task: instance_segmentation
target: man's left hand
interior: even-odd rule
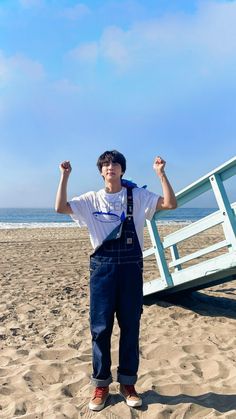
[[[163,174],[164,174],[164,170],[166,163],[166,161],[159,156],[157,156],[154,161],[153,168],[159,176]]]

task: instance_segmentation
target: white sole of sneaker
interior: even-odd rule
[[[128,406],[131,407],[138,407],[142,406],[142,399],[141,399],[137,401],[131,400],[127,400],[125,396],[120,392],[120,394],[123,398]]]
[[[109,396],[110,395],[108,395],[104,403],[100,405],[95,404],[91,402],[89,402],[89,406],[88,404],[89,409],[94,411],[98,411],[102,410],[105,406],[107,400]]]

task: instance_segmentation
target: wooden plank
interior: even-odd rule
[[[198,258],[207,254],[211,252],[213,252],[222,248],[229,245],[229,243],[225,240],[222,241],[217,243],[213,245],[208,247],[192,253],[188,255],[178,259],[170,263],[169,262],[169,267],[175,267],[179,265],[190,261],[191,260]]]
[[[178,261],[179,261],[180,257],[179,259],[179,253],[176,245],[175,244],[172,246],[170,246],[170,250],[172,259],[173,262]],[[175,270],[177,270],[177,271],[181,269],[182,269],[182,267],[180,263],[178,262],[175,266]],[[169,265],[170,267],[170,264]]]
[[[144,282],[143,287],[143,295],[149,295],[158,292],[162,291],[169,288],[166,283],[166,282],[161,279],[161,278],[158,278],[154,279],[152,281]],[[172,288],[171,286],[170,288]]]
[[[191,281],[191,283],[187,283],[187,282],[174,287],[171,287],[158,291],[157,297],[162,298],[162,296],[174,295],[179,293],[188,291],[192,292],[198,290],[211,287],[220,284],[234,280],[235,280],[236,276],[236,268],[235,268],[231,270],[222,270],[219,272],[211,275],[206,278],[206,277],[197,278],[196,280]]]
[[[147,225],[152,243],[155,250],[154,254],[155,254],[156,259],[158,267],[161,277],[165,282],[167,286],[172,286],[173,284],[171,277],[165,257],[164,251],[156,225],[155,221],[154,220],[150,221],[147,220]]]
[[[224,255],[221,255],[213,259],[205,261],[193,267],[192,266],[180,271],[172,273],[173,287],[167,287],[165,282],[160,278],[156,278],[151,281],[144,282],[143,288],[143,292],[144,296],[154,293],[163,291],[167,292],[169,291],[173,293],[181,289],[190,289],[194,286],[201,285],[205,287],[211,284],[213,280],[219,279],[224,282],[223,278],[228,276],[232,279],[236,279],[236,252],[232,252]]]
[[[184,240],[188,239],[208,229],[220,224],[224,222],[225,218],[223,214],[219,211],[217,211],[193,223],[186,226],[175,232],[170,234],[164,238],[163,243],[163,245],[164,249],[165,249]]]
[[[223,227],[226,239],[231,243],[232,249],[236,250],[236,221],[234,213],[232,210],[229,200],[227,196],[226,191],[219,175],[215,174],[216,175],[212,175],[210,179],[215,196],[218,204],[221,211],[224,216],[224,220]]]
[[[236,267],[236,252],[230,252],[232,253],[227,253],[208,260],[204,261],[200,263],[186,268],[180,271],[172,273],[173,286],[178,285],[181,283],[190,281],[197,278],[206,277],[211,274],[218,272],[222,270],[228,270],[231,268]]]
[[[148,249],[143,251],[143,258],[147,257],[155,253],[156,251],[156,246],[155,248],[153,247],[152,247]]]

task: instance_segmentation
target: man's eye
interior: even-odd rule
[[[117,162],[111,162],[112,166],[118,167],[119,163]],[[101,165],[106,167],[110,165],[110,162],[106,162]]]

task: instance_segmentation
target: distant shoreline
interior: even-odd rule
[[[0,208],[0,229],[4,229],[41,228],[53,228],[64,227],[72,228],[78,225],[73,221],[69,215],[60,214],[56,213],[54,209],[40,208]],[[213,208],[186,208],[182,207],[175,210],[167,211],[162,215],[159,211],[157,224],[162,225],[170,225],[189,224],[196,221],[217,210]]]
[[[42,229],[49,228],[79,228],[77,224],[75,222],[71,221],[72,222],[58,223],[52,223],[54,222],[48,223],[0,223],[0,230],[19,229],[39,229],[44,228]],[[194,221],[186,221],[182,220],[178,221],[162,220],[158,220],[157,224],[160,225],[187,225],[192,223]],[[87,227],[82,227],[85,228]]]

